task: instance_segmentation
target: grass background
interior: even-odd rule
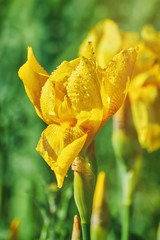
[[[86,35],[89,29],[99,21],[105,18],[110,18],[116,21],[121,29],[139,32],[143,25],[150,23],[160,30],[160,17],[159,13],[160,5],[159,0],[93,0],[24,0],[0,0],[0,240],[8,239],[10,222],[16,217],[20,220],[20,235],[22,240],[33,240],[37,239],[58,240],[70,239],[73,217],[77,211],[73,199],[73,189],[72,184],[73,174],[70,170],[61,190],[57,190],[54,174],[35,150],[38,141],[45,125],[37,116],[32,105],[26,95],[24,87],[17,74],[19,68],[26,60],[27,46],[32,46],[36,57],[44,68],[50,73],[64,60],[74,59],[77,55],[79,45]],[[144,150],[143,169],[136,190],[131,213],[131,239],[155,240],[160,216],[160,151],[149,154]],[[120,235],[120,229],[117,188],[118,184],[114,154],[111,143],[112,125],[112,120],[109,120],[96,138],[97,155],[100,170],[106,170],[109,196],[110,216],[110,240],[118,240]]]

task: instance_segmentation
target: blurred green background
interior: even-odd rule
[[[29,240],[36,239],[59,240],[70,239],[74,213],[78,213],[73,200],[73,174],[70,170],[61,191],[57,189],[54,174],[35,150],[36,145],[45,126],[36,113],[25,92],[24,87],[17,74],[19,67],[26,61],[27,51],[27,46],[32,46],[35,56],[43,67],[50,73],[64,60],[70,60],[76,57],[79,45],[86,35],[89,29],[99,21],[105,18],[110,18],[116,21],[121,29],[139,32],[144,24],[152,23],[160,31],[160,17],[159,13],[160,5],[160,0],[88,0],[47,0],[43,1],[37,0],[0,0],[0,240],[8,239],[10,222],[15,218],[20,219],[20,239]],[[131,211],[131,239],[155,240],[160,216],[160,150],[148,155],[144,150],[143,169],[138,183]],[[107,182],[109,195],[110,217],[110,239],[118,240],[120,235],[120,229],[117,188],[117,177],[115,159],[111,143],[112,122],[110,119],[96,138],[97,156],[100,170],[105,169],[107,176]]]

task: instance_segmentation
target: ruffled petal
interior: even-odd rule
[[[132,102],[132,107],[133,117],[135,125],[138,135],[139,141],[142,147],[147,149],[150,153],[151,152],[160,148],[160,115],[159,111],[160,101],[160,96],[159,99],[155,102],[158,102],[153,104],[149,103],[145,103],[144,101],[140,100],[133,103]]]
[[[134,123],[138,134],[139,141],[142,147],[146,148],[149,152],[151,152],[160,148],[160,79],[158,74],[157,76],[157,69],[152,69],[152,71],[149,71],[145,73],[138,75],[133,81],[132,88],[130,88],[129,94],[131,101],[132,110]],[[140,84],[142,85],[138,85],[138,83]]]
[[[116,53],[120,51],[121,47],[120,49],[122,43],[120,31],[117,24],[113,21],[109,19],[107,19],[98,23],[95,27],[91,29],[88,35],[81,45],[80,47],[79,54],[81,56],[83,55],[89,40],[90,41],[93,42],[93,48],[95,51],[97,61],[101,67],[106,67],[106,66],[108,62]]]
[[[23,81],[28,97],[35,107],[37,114],[43,119],[40,106],[40,100],[41,90],[43,86],[49,77],[49,75],[40,65],[36,59],[34,55],[31,47],[28,47],[28,59],[26,63],[20,68],[18,74],[22,81]]]
[[[65,83],[70,75],[71,75],[72,71],[74,71],[77,66],[79,63],[79,58],[78,58],[74,60],[67,62],[69,61],[64,61],[59,65],[55,71],[53,71],[50,77],[53,82]]]
[[[95,133],[99,127],[102,120],[103,110],[102,106],[102,102],[100,92],[100,88],[99,81],[96,69],[96,64],[94,59],[95,58],[91,55],[89,59],[88,59],[84,57],[80,57],[80,62],[76,69],[72,73],[68,80],[67,91],[67,95],[71,103],[71,106],[76,116],[78,122],[77,123],[78,125],[87,129],[89,135],[94,134],[96,134]],[[86,56],[91,53],[84,52]],[[90,43],[89,46],[88,51],[90,51]]]
[[[61,188],[68,169],[75,158],[79,153],[83,147],[85,143],[87,136],[84,132],[77,127],[73,127],[69,126],[70,125],[66,123],[61,125],[52,124],[47,127],[43,132],[40,139],[36,149],[44,159],[54,172],[55,172],[58,184],[58,187]]]
[[[98,47],[97,45],[96,54],[97,61],[99,65],[99,66],[103,68],[107,66],[108,62],[111,60],[114,55],[118,53],[121,49],[122,42],[121,35],[118,25],[113,21],[111,20],[105,20],[103,23],[103,32]]]
[[[78,62],[79,64],[79,59],[75,59],[75,60],[69,62],[65,61],[53,72],[52,73],[42,89],[42,92],[40,100],[42,112],[46,123],[48,124],[61,122],[66,121],[75,122],[75,118],[72,110],[70,104],[69,100],[66,95],[67,91],[66,90],[66,86],[68,82],[68,79],[71,74],[75,69],[77,65]]]
[[[49,78],[46,83],[44,85],[41,92],[40,102],[41,106],[41,110],[46,123],[49,124],[56,122],[60,122],[59,121],[58,117],[55,111],[55,88],[52,82]]]
[[[101,86],[101,92],[103,103],[104,109],[103,120],[102,125],[119,109],[123,102],[127,93],[128,88],[129,84],[129,81],[131,77],[135,62],[137,54],[136,50],[134,49],[129,49],[123,51],[116,55],[108,65],[107,69],[106,70],[103,75],[103,78]]]

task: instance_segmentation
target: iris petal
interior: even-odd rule
[[[137,131],[139,140],[142,146],[142,147],[146,148],[149,152],[151,152],[159,148],[160,146],[160,113],[159,109],[160,103],[160,80],[159,75],[157,71],[158,70],[156,67],[151,70],[142,74],[139,74],[134,80],[132,84],[130,89],[129,94],[131,100],[131,104],[134,123]]]
[[[72,108],[75,114],[78,121],[78,125],[87,129],[90,133],[90,134],[94,134],[97,130],[102,120],[103,110],[102,102],[100,92],[99,77],[97,73],[95,64],[96,64],[94,59],[90,59],[90,60],[84,57],[80,57],[80,62],[76,69],[72,73],[68,80],[67,90],[67,94],[71,103]]]
[[[116,55],[108,65],[103,77],[101,91],[104,108],[103,120],[102,125],[119,109],[123,102],[126,96],[128,86],[132,73],[137,54],[136,50],[134,49],[128,49],[130,50],[125,50]]]
[[[40,65],[36,59],[34,55],[31,47],[28,47],[28,59],[26,63],[20,68],[18,74],[21,79],[23,82],[28,96],[30,100],[35,107],[37,113],[43,120],[43,118],[40,106],[40,100],[41,90],[43,86],[49,77],[49,75]]]
[[[77,155],[78,155],[82,148],[85,143],[87,136],[84,132],[77,127],[73,127],[69,126],[70,125],[66,123],[61,125],[52,124],[47,127],[43,132],[40,139],[36,149],[55,173],[57,179],[58,185],[61,189],[64,179],[64,178],[71,164]]]

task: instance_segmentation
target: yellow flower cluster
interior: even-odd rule
[[[142,33],[143,41],[140,45],[140,51],[139,56],[137,59],[137,63],[135,66],[135,72],[133,77],[133,81],[131,83],[129,91],[129,95],[131,102],[132,111],[134,122],[138,135],[139,141],[142,147],[146,148],[150,152],[151,152],[160,148],[160,32],[156,32],[151,26],[147,26],[143,28]]]
[[[106,67],[111,58],[120,51],[125,48],[138,46],[139,52],[135,66],[132,81],[129,88],[128,97],[131,106],[134,124],[137,132],[139,141],[142,147],[146,148],[150,152],[160,148],[160,32],[155,31],[152,26],[146,26],[142,29],[141,38],[139,37],[137,33],[131,32],[125,32],[119,29],[118,25],[111,20],[107,19],[99,23],[92,29],[90,31],[88,35],[80,47],[79,55],[83,55],[84,50],[88,41],[92,41],[97,59],[98,62],[101,67]],[[129,106],[126,104],[125,106]]]
[[[70,62],[63,61],[59,67],[50,75],[43,69],[35,58],[31,47],[28,48],[28,61],[19,69],[19,76],[22,80],[29,98],[34,105],[38,115],[42,120],[48,124],[48,127],[44,130],[38,143],[37,150],[55,173],[58,183],[58,187],[62,187],[63,181],[68,169],[74,160],[82,150],[84,151],[104,124],[121,106],[125,98],[129,80],[132,74],[137,53],[135,49],[124,50],[112,58],[106,65],[105,69],[101,68],[96,62],[91,43],[87,43],[82,56]]]

